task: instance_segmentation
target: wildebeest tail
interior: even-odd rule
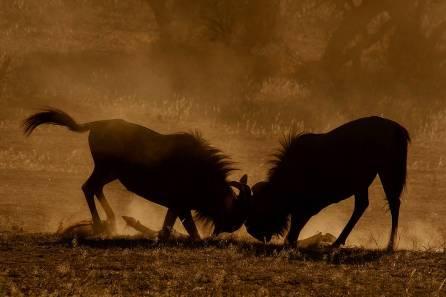
[[[76,122],[73,118],[66,113],[60,110],[53,108],[47,108],[26,118],[23,123],[23,127],[25,135],[29,136],[33,131],[34,129],[43,124],[57,125],[61,126],[65,126],[72,131],[77,132],[84,132],[90,130],[89,124],[80,124]]]

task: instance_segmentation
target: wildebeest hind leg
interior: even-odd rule
[[[169,238],[173,227],[177,218],[177,213],[171,208],[169,208],[165,217],[165,218],[162,229],[161,230],[158,235],[159,239],[164,240]]]
[[[361,192],[360,192],[355,195],[355,204],[353,213],[350,219],[338,238],[337,239],[333,244],[332,246],[334,247],[338,247],[341,245],[345,244],[347,238],[358,221],[365,211],[369,204],[368,195],[368,191],[367,189]]]
[[[391,233],[389,242],[387,248],[388,251],[393,251],[398,228],[399,212],[400,204],[400,200],[398,199],[389,200],[390,209],[391,210],[392,222]]]
[[[392,219],[391,233],[387,248],[388,251],[393,251],[398,228],[399,213],[400,203],[400,198],[404,185],[405,175],[397,170],[397,168],[393,168],[393,170],[383,170],[379,174],[389,205],[390,210]]]
[[[389,242],[387,248],[388,251],[393,251],[395,245],[395,241],[397,233],[398,228],[399,212],[400,204],[400,200],[398,199],[390,200],[389,198],[389,203],[391,212],[392,220],[391,233]]]
[[[94,196],[97,195],[102,205],[104,206],[103,201],[107,204],[108,209],[104,208],[108,218],[110,213],[114,215],[110,207],[102,194],[102,201],[98,194],[102,193],[102,189],[105,184],[113,180],[104,170],[100,170],[96,166],[91,175],[83,185],[82,189],[84,193],[92,216],[93,224],[93,228],[95,233],[99,233],[108,232],[107,228],[102,223],[99,216],[94,199]]]
[[[116,222],[115,215],[113,211],[105,197],[102,189],[98,191],[97,191],[96,195],[100,203],[106,214],[107,218],[107,232],[110,233],[115,233],[116,231]]]
[[[190,211],[185,211],[180,213],[180,218],[183,225],[190,236],[193,240],[200,240],[200,236]]]
[[[92,216],[93,224],[93,228],[96,234],[97,233],[101,233],[103,230],[99,215],[95,204],[94,197],[94,172],[93,173],[87,181],[83,184],[82,189],[83,191],[89,207],[90,212]]]

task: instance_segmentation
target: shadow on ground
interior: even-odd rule
[[[180,239],[161,241],[154,240],[138,237],[120,237],[111,239],[103,238],[62,239],[58,239],[53,243],[63,245],[67,247],[77,246],[81,246],[99,249],[105,249],[122,248],[126,249],[143,248],[149,249],[172,248],[196,249],[215,248],[220,249],[235,248],[238,252],[253,256],[262,257],[287,257],[291,260],[299,261],[320,261],[332,264],[349,264],[356,265],[376,261],[389,253],[383,250],[373,250],[361,248],[332,248],[328,247],[318,248],[295,248],[278,244],[265,244],[257,242],[249,242],[232,239],[221,240],[217,239],[208,239],[200,241],[193,241],[186,239]]]

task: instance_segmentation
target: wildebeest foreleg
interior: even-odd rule
[[[180,213],[180,218],[183,225],[190,236],[193,240],[200,240],[200,236],[197,229],[194,221],[190,211],[185,211]]]
[[[291,226],[286,238],[285,243],[289,245],[294,246],[297,244],[297,240],[301,231],[306,224],[312,216],[312,215],[295,213],[291,215]]]
[[[355,204],[353,213],[350,219],[338,238],[337,239],[333,244],[332,246],[334,247],[338,247],[341,245],[345,244],[347,238],[358,221],[365,211],[369,204],[368,195],[368,190],[365,190],[355,195]]]
[[[162,229],[159,233],[158,237],[163,240],[168,239],[171,233],[173,227],[178,216],[177,215],[176,211],[172,210],[174,209],[169,208],[166,215],[163,225]]]

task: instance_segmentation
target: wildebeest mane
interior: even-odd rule
[[[270,181],[275,175],[279,174],[290,161],[290,155],[294,155],[296,150],[301,142],[302,137],[311,134],[306,132],[301,132],[297,133],[289,133],[283,137],[280,143],[281,147],[277,151],[277,152],[272,155],[272,159],[268,162],[272,165],[268,172],[268,180]]]
[[[216,148],[209,144],[207,140],[203,138],[200,132],[196,130],[188,133],[182,133],[192,135],[195,140],[199,143],[204,152],[203,156],[210,163],[208,163],[216,174],[220,176],[226,180],[228,176],[231,171],[238,170],[233,167],[234,163],[231,159],[220,150]]]
[[[203,223],[206,224],[210,224],[214,222],[217,217],[223,210],[225,200],[228,195],[233,193],[231,188],[228,183],[227,179],[231,171],[238,170],[232,166],[235,165],[226,154],[209,144],[201,135],[199,131],[193,131],[188,133],[179,133],[193,136],[194,140],[199,144],[200,150],[197,157],[201,161],[197,163],[201,165],[200,172],[206,180],[211,181],[211,183],[202,185],[204,190],[197,193],[200,202],[197,208],[195,217]]]
[[[281,195],[275,192],[275,180],[281,180],[287,177],[288,173],[287,166],[290,164],[291,158],[294,155],[300,144],[303,136],[310,134],[306,132],[296,132],[294,133],[289,133],[285,135],[280,142],[280,148],[272,155],[272,159],[268,163],[272,165],[268,172],[267,179],[273,192],[272,195],[276,195],[274,207],[270,207],[269,220],[269,226],[268,226],[272,233],[282,236],[286,234],[290,224],[289,211],[284,208],[285,204],[281,202]]]

